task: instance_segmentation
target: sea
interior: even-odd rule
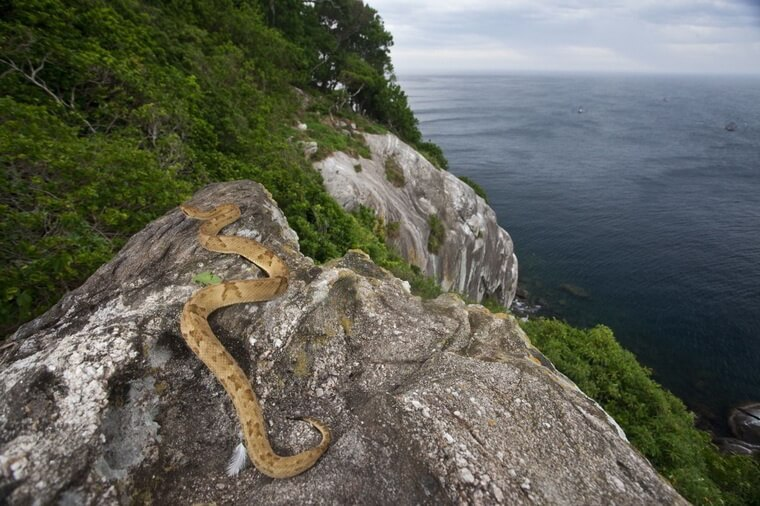
[[[440,145],[449,161],[449,172],[469,177],[484,188],[501,224],[513,238],[519,262],[520,289],[544,306],[543,311],[581,327],[603,324],[613,329],[618,341],[652,371],[654,378],[684,401],[705,425],[722,434],[730,408],[747,400],[760,400],[760,77],[584,74],[515,74],[500,75],[400,76],[399,81],[407,95],[424,138]]]

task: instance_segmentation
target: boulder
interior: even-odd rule
[[[598,504],[686,504],[626,440],[614,422],[535,350],[512,317],[467,304],[450,293],[426,302],[408,293],[407,286],[357,251],[321,266],[300,254],[296,235],[266,191],[256,183],[241,181],[210,186],[197,193],[190,203],[207,208],[230,202],[240,204],[244,214],[223,233],[255,238],[276,252],[292,268],[287,292],[272,302],[229,306],[210,316],[211,327],[248,375],[262,403],[274,449],[284,455],[315,445],[320,435],[293,416],[315,416],[331,426],[334,442],[314,467],[291,479],[272,480],[250,467],[235,477],[226,476],[225,464],[239,441],[239,425],[230,400],[217,380],[184,343],[179,330],[180,309],[197,287],[192,280],[200,272],[210,272],[227,280],[260,277],[258,269],[239,257],[206,251],[197,242],[198,223],[174,209],[135,235],[115,258],[45,314],[20,328],[2,352],[0,371],[0,504],[351,504],[525,504],[529,503]]]
[[[729,425],[734,435],[740,440],[754,446],[760,446],[760,402],[750,402],[737,407],[732,410],[729,419]]]
[[[760,452],[760,445],[754,445],[735,438],[725,437],[721,437],[714,440],[714,442],[722,452],[743,455],[751,455]]]
[[[450,173],[438,169],[415,150],[392,134],[378,135],[364,134],[373,158],[367,159],[337,152],[313,165],[321,172],[328,192],[347,210],[354,210],[361,206],[370,207],[384,222],[388,243],[408,261],[439,282],[443,289],[457,291],[476,301],[490,296],[508,308],[514,299],[518,276],[517,260],[510,235],[497,224],[495,212],[466,184]]]
[[[318,152],[319,148],[318,143],[314,141],[299,141],[299,144],[302,149],[305,158],[310,158]]]

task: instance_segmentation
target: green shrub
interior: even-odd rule
[[[351,135],[327,124],[323,123],[321,119],[312,115],[310,120],[307,121],[308,129],[303,133],[307,136],[318,143],[318,150],[315,158],[318,160],[325,158],[334,152],[341,151],[355,157],[371,158],[371,154],[369,148],[361,135]]]
[[[430,231],[428,237],[427,248],[430,253],[437,254],[439,251],[445,240],[445,229],[442,222],[438,216],[434,214],[430,214],[428,218],[428,223]]]
[[[423,274],[417,266],[411,265],[397,257],[395,259],[384,262],[381,265],[390,271],[397,277],[410,283],[411,293],[425,299],[431,299],[437,297],[443,293],[439,285],[434,279]]]
[[[493,313],[507,313],[510,311],[506,307],[501,304],[495,297],[491,296],[485,296],[481,302],[481,304],[488,309]]]
[[[485,202],[488,203],[488,198],[486,193],[484,189],[478,184],[474,181],[468,177],[464,176],[456,176],[461,180],[473,189],[477,195],[484,199]]]
[[[621,347],[608,327],[600,326],[589,329],[577,329],[557,320],[537,319],[521,323],[533,343],[552,361],[557,368],[571,379],[587,394],[599,402],[622,427],[633,445],[641,451],[684,497],[696,504],[760,504],[760,462],[749,457],[722,455],[711,442],[708,434],[695,428],[694,417],[679,399],[664,389],[651,378],[651,372],[640,365],[632,354]]]
[[[417,266],[411,265],[400,257],[397,253],[390,250],[384,243],[389,228],[398,230],[398,222],[390,222],[386,225],[375,216],[374,210],[364,206],[360,206],[352,214],[361,225],[364,230],[370,230],[374,231],[373,240],[365,236],[364,244],[356,246],[369,253],[374,262],[392,272],[396,277],[409,282],[412,293],[426,299],[436,297],[443,292],[435,280],[423,274]],[[371,245],[371,250],[367,248]]]
[[[406,182],[403,169],[397,162],[394,158],[389,157],[385,161],[384,165],[386,178],[393,186],[398,187],[403,187]]]
[[[0,332],[9,333],[14,326],[39,314],[57,301],[61,294],[78,286],[151,218],[166,211],[190,193],[191,185],[176,178],[176,169],[162,167],[154,154],[140,149],[126,139],[110,138],[100,135],[80,136],[77,127],[68,126],[42,106],[21,104],[8,97],[0,99],[0,163],[3,167],[1,179],[2,190],[0,230],[3,245],[0,249],[0,283],[2,298],[0,309]]]
[[[439,169],[444,170],[448,170],[448,162],[439,146],[431,142],[417,142],[413,143],[413,147],[425,156],[426,159]]]
[[[400,227],[400,222],[387,222],[385,229],[385,234],[386,238],[391,239],[395,239],[399,237]]]

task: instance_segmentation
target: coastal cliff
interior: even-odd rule
[[[495,317],[440,291],[433,281],[399,258],[386,242],[403,250],[400,221],[379,221],[364,207],[350,214],[328,193],[311,161],[340,150],[358,161],[355,172],[376,159],[397,194],[414,179],[418,161],[395,162],[400,142],[380,135],[375,155],[359,132],[392,132],[441,168],[447,164],[440,147],[425,141],[389,58],[392,39],[376,11],[360,0],[333,2],[113,2],[94,0],[86,2],[11,2],[0,20],[0,167],[0,296],[0,504],[128,504],[262,502],[497,502],[677,503],[680,499],[619,436],[604,414],[557,375],[509,318]],[[210,254],[197,246],[198,223],[182,218],[175,207],[207,184],[243,180],[259,181],[273,196],[248,182],[208,188],[196,196],[206,207],[230,198],[244,206],[243,218],[226,232],[261,238],[293,267],[292,289],[276,301],[221,310],[210,322],[261,394],[276,450],[288,455],[316,443],[315,431],[286,417],[313,414],[331,425],[337,439],[317,466],[293,480],[272,482],[249,469],[235,481],[223,476],[227,458],[238,439],[238,425],[227,396],[179,337],[178,318],[183,303],[199,286],[192,279],[255,277],[258,270],[230,256]],[[614,342],[611,331],[573,329],[559,322],[534,320],[523,326],[552,361],[623,423],[630,440],[684,496],[696,504],[760,504],[760,464],[746,457],[718,455],[681,402],[648,379],[650,373]],[[456,204],[448,201],[416,211],[414,193],[402,207],[415,225],[407,231],[421,269],[472,299],[509,301],[510,281],[493,271],[486,284],[454,273],[477,265],[473,251],[443,259],[441,252],[467,220],[443,222]],[[497,266],[508,266],[511,254],[506,248]],[[479,243],[473,226],[467,249]]]
[[[386,241],[405,259],[439,282],[443,290],[459,292],[478,302],[490,297],[508,308],[514,299],[518,277],[518,265],[511,236],[497,223],[495,212],[469,186],[450,173],[438,169],[413,148],[392,134],[379,135],[363,134],[371,154],[369,159],[338,151],[313,165],[321,173],[327,190],[346,210],[355,210],[360,206],[371,208],[386,226]]]
[[[10,504],[188,504],[201,502],[274,504],[371,502],[408,504],[501,503],[686,504],[683,500],[626,441],[608,415],[560,373],[531,344],[513,317],[468,304],[449,293],[427,302],[410,294],[403,283],[358,251],[320,266],[298,252],[298,238],[269,194],[257,183],[243,181],[212,185],[197,193],[190,203],[207,208],[234,201],[243,208],[243,216],[223,233],[256,238],[282,258],[291,269],[288,292],[272,302],[227,307],[211,317],[211,326],[243,368],[262,401],[274,449],[286,455],[313,445],[318,435],[290,416],[317,416],[333,429],[333,443],[313,468],[292,479],[273,481],[251,468],[232,478],[224,474],[226,460],[238,442],[239,421],[223,388],[184,343],[178,329],[182,305],[198,287],[192,280],[202,271],[227,279],[258,278],[257,269],[238,257],[209,252],[197,243],[198,222],[184,217],[177,208],[147,225],[109,262],[42,316],[21,327],[7,344],[0,379],[0,494]]]

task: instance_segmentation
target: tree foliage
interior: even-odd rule
[[[406,141],[419,148],[440,168],[446,168],[446,162],[440,148],[431,143],[422,142],[417,120],[410,109],[406,95],[396,80],[390,56],[390,49],[393,44],[392,35],[387,31],[377,11],[360,0],[336,0],[311,2],[259,0],[269,25],[279,30],[289,39],[299,45],[307,62],[308,72],[305,77],[308,84],[324,92],[333,94],[338,107],[346,105],[356,112],[366,115],[383,124]]]
[[[251,0],[10,0],[0,3],[0,161],[2,168],[0,243],[0,334],[4,334],[53,305],[64,292],[77,286],[120,247],[131,234],[209,182],[247,178],[262,182],[272,193],[300,238],[302,251],[320,261],[342,255],[348,248],[361,247],[411,280],[420,275],[388,252],[382,240],[339,206],[325,191],[320,177],[304,159],[290,126],[305,120],[304,94],[295,91],[294,85],[327,97],[313,100],[317,104],[351,93],[342,110],[324,111],[336,114],[369,113],[363,103],[372,97],[355,91],[383,90],[383,83],[392,82],[388,50],[391,40],[376,12],[359,2],[306,3],[284,0],[268,3]],[[338,138],[323,131],[322,139]]]

